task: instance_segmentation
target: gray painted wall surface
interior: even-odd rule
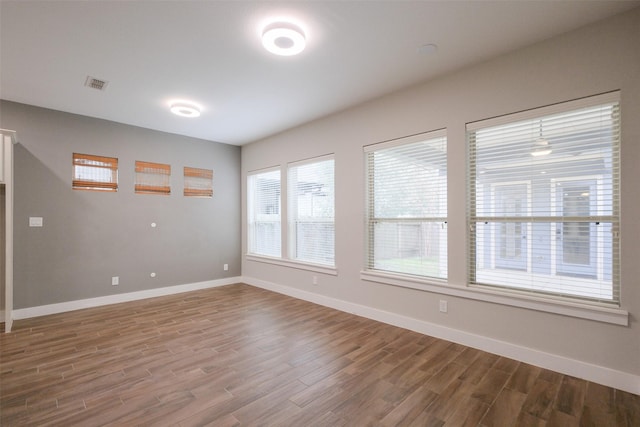
[[[336,182],[336,261],[338,275],[334,276],[243,259],[243,275],[363,305],[524,347],[633,374],[640,375],[640,262],[640,200],[637,187],[640,179],[640,50],[640,8],[630,12],[443,77],[242,147],[242,175],[246,182],[246,172],[335,152]],[[621,89],[622,127],[622,308],[630,312],[630,325],[626,327],[446,295],[449,311],[446,315],[438,311],[439,294],[365,281],[360,278],[364,255],[364,173],[363,146],[418,133],[445,128],[448,134],[448,186],[449,284],[466,285],[466,156],[465,123]],[[246,253],[246,204],[243,192],[243,253]],[[312,284],[312,275],[320,276],[317,287]]]
[[[19,144],[15,145],[15,265],[14,292],[15,309],[224,278],[240,275],[240,151],[239,147],[165,133],[26,105],[3,101],[0,105],[1,127],[18,131]],[[72,190],[72,152],[118,157],[119,161],[119,189],[116,193]],[[134,165],[136,160],[171,164],[171,196],[134,194]],[[214,169],[214,195],[212,199],[183,197],[183,166]],[[43,217],[44,228],[32,228],[27,225],[30,216]],[[111,276],[119,276],[120,286],[111,286]],[[223,271],[223,263],[229,264],[229,271]]]
[[[5,259],[6,254],[5,225],[6,216],[5,213],[6,200],[5,191],[5,185],[1,183],[0,188],[0,310],[5,310],[6,277],[5,276],[6,272]]]

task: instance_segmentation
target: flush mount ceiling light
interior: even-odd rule
[[[177,101],[170,104],[170,111],[175,114],[182,117],[187,117],[192,118],[199,117],[201,113],[200,107],[192,103],[187,102],[183,101]]]
[[[530,154],[535,157],[548,155],[552,152],[552,148],[549,142],[546,139],[540,138],[534,142]]]
[[[286,56],[290,56],[298,54],[303,51],[306,45],[305,35],[302,29],[298,26],[289,22],[275,22],[268,25],[263,29],[262,36],[262,41],[264,48],[268,51],[277,55]]]

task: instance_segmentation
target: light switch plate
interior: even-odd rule
[[[29,226],[32,227],[43,227],[43,218],[41,217],[29,217]]]

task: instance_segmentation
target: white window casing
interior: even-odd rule
[[[294,261],[330,266],[335,266],[335,161],[333,155],[329,155],[288,164],[287,170],[288,188],[288,258]]]
[[[365,271],[374,273],[379,272],[387,274],[440,279],[446,279],[448,266],[447,259],[447,143],[445,130],[441,130],[371,145],[364,147],[366,166],[366,238]]]
[[[620,300],[619,248],[620,186],[620,125],[619,92],[614,92],[519,113],[467,124],[468,160],[468,201],[469,281],[470,287],[499,290],[591,304],[619,306]]]
[[[281,172],[279,168],[271,168],[249,173],[247,177],[247,218],[248,222],[247,243],[248,254],[278,258],[282,257],[281,248]]]

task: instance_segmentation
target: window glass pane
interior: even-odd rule
[[[289,217],[290,247],[290,257],[296,260],[329,265],[334,265],[335,232],[334,227],[334,159],[308,162],[303,164],[290,166],[288,170]]]
[[[248,232],[248,253],[277,257],[281,257],[281,253],[280,196],[280,170],[274,170],[248,176],[248,219],[249,223]]]
[[[578,108],[567,105],[567,111],[546,115],[542,109],[539,117],[483,128],[479,126],[468,134],[470,158],[471,230],[471,283],[512,288],[534,292],[610,302],[619,302],[618,260],[619,150],[619,107],[616,100]]]
[[[438,278],[447,278],[447,158],[446,137],[427,135],[422,138],[413,137],[407,142],[397,141],[390,145],[382,144],[377,150],[375,146],[368,148],[367,157],[368,218],[367,269]]]

